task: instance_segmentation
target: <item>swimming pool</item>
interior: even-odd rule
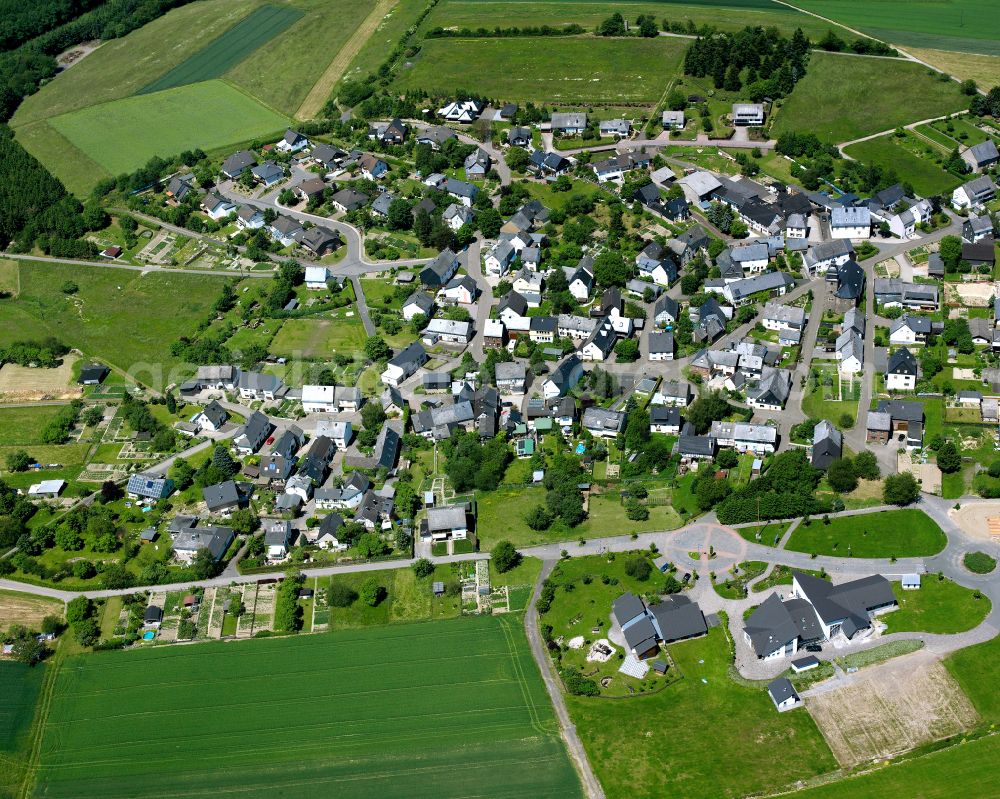
[[[144,633],[142,637],[144,641],[145,640],[149,641],[155,639],[156,632],[151,630]]]

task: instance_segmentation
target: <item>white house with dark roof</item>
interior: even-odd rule
[[[550,126],[552,131],[561,133],[564,135],[578,135],[583,133],[587,126],[587,114],[583,112],[569,112],[565,113],[554,113],[551,115]]]
[[[983,175],[972,180],[960,186],[953,191],[952,198],[952,205],[957,210],[980,208],[995,198],[996,194],[996,186],[989,176]]]
[[[865,207],[844,206],[836,205],[832,210],[830,216],[830,222],[831,238],[836,239],[869,239],[871,232],[871,213],[869,208]]]
[[[293,153],[298,152],[308,147],[310,143],[308,138],[302,134],[289,128],[281,139],[275,144],[275,149],[284,153]]]
[[[919,371],[918,361],[907,348],[903,347],[893,352],[889,357],[886,375],[886,388],[891,391],[898,390],[911,391],[915,389]]]

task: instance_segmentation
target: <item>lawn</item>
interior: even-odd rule
[[[779,112],[772,128],[774,136],[786,131],[813,132],[825,141],[841,143],[880,131],[889,130],[903,124],[964,109],[969,105],[955,82],[938,80],[929,76],[925,67],[906,61],[844,56],[812,51],[806,75],[798,84]],[[866,90],[860,94],[856,87],[864,85]]]
[[[182,362],[170,353],[171,344],[182,335],[191,334],[209,311],[222,285],[222,279],[203,275],[165,274],[146,274],[101,268],[69,267],[50,264],[22,263],[20,269],[21,293],[17,300],[0,303],[0,347],[15,341],[53,336],[66,344],[131,373],[139,380],[157,388],[182,380],[194,370],[192,366],[182,368]],[[69,277],[79,286],[78,293],[65,295],[60,288]]]
[[[829,524],[814,518],[809,525],[801,524],[794,530],[786,545],[787,550],[839,557],[851,556],[864,558],[917,557],[934,555],[945,547],[947,539],[937,523],[919,509],[902,509],[849,516],[831,517]]]
[[[796,10],[765,0],[690,0],[679,2],[667,0],[663,2],[630,2],[618,9],[631,23],[640,14],[652,15],[658,22],[665,18],[674,23],[692,21],[696,26],[709,25],[721,30],[739,30],[748,25],[777,28],[790,36],[798,26],[813,39],[820,39],[833,26]],[[504,27],[515,26],[521,27],[546,25],[557,27],[576,23],[590,30],[596,28],[610,13],[606,4],[585,0],[558,0],[548,2],[536,0],[515,0],[502,4],[494,0],[442,0],[428,18],[425,27],[492,28],[501,20]],[[856,38],[848,32],[838,28],[838,35],[848,40]]]
[[[887,633],[916,631],[941,634],[960,633],[978,626],[990,611],[991,601],[981,593],[977,600],[973,591],[947,579],[939,579],[932,575],[925,575],[920,590],[903,591],[898,584],[894,584],[893,589],[900,605],[899,609],[880,618],[888,625]]]
[[[43,428],[61,412],[64,408],[60,406],[33,406],[31,407],[0,407],[0,430],[4,431],[3,439],[4,445],[27,445],[41,443],[41,435]]]
[[[616,494],[591,494],[588,518],[577,527],[569,528],[556,524],[544,531],[534,531],[529,528],[524,518],[528,510],[545,502],[545,491],[540,488],[525,488],[503,489],[477,495],[479,540],[482,551],[489,550],[499,540],[508,540],[520,547],[563,540],[583,539],[636,532],[671,530],[681,526],[682,519],[675,509],[669,505],[650,507],[650,519],[643,521],[632,521],[626,518],[624,509],[619,502]]]
[[[813,12],[858,29],[892,43],[954,51],[1000,55],[1000,20],[993,0],[949,0],[945,2],[905,3],[905,14],[897,0],[796,0],[795,5],[808,12]]]
[[[548,105],[564,105],[582,103],[628,103],[655,104],[662,96],[665,84],[677,73],[687,44],[687,40],[667,37],[652,39],[608,39],[582,36],[551,38],[542,41],[531,38],[463,39],[426,39],[411,68],[401,70],[394,83],[400,91],[418,89],[447,95],[460,86],[487,96],[513,101],[531,101]]]
[[[759,542],[767,546],[773,546],[784,534],[792,522],[770,522],[764,524],[735,528],[738,533],[746,540],[755,543]]]
[[[452,582],[458,579],[458,565],[438,565],[433,575],[418,580],[411,568],[388,569],[371,572],[347,573],[326,578],[328,584],[339,583],[347,586],[356,593],[368,578],[374,576],[386,590],[385,598],[375,607],[371,607],[356,599],[349,607],[329,607],[329,624],[331,629],[344,629],[386,624],[392,622],[411,622],[460,616],[460,596],[433,597],[432,586],[433,581]]]
[[[845,150],[849,156],[868,163],[876,163],[886,168],[893,168],[901,180],[911,182],[917,194],[926,195],[948,193],[963,181],[944,170],[928,157],[921,157],[902,146],[893,135],[887,135],[852,145]]]
[[[683,679],[656,694],[615,701],[598,698],[567,697],[570,714],[609,799],[676,796],[688,799],[714,799],[769,792],[836,768],[834,759],[810,715],[800,711],[778,714],[765,691],[736,684],[729,677],[732,647],[724,627],[715,627],[705,637],[669,646],[669,651]],[[773,756],[780,749],[782,757]]]
[[[848,779],[832,782],[823,786],[800,791],[795,794],[796,799],[881,799],[892,796],[910,796],[922,799],[952,799],[957,796],[983,796],[983,781],[1000,760],[1000,736],[991,736],[930,752],[920,757],[900,761]],[[913,792],[918,785],[918,793]]]
[[[136,94],[146,94],[221,77],[230,69],[242,61],[258,48],[278,35],[304,15],[297,7],[266,5],[255,10],[205,46],[155,80],[140,89]]]
[[[289,119],[218,79],[148,94],[120,99],[51,118],[48,123],[76,147],[113,174],[132,171],[155,155],[170,157],[182,151],[197,148],[212,150],[254,138],[281,135]]]
[[[386,59],[387,55],[400,41],[406,33],[416,22],[428,5],[424,0],[400,0],[380,22],[377,27],[350,62],[344,74],[345,78],[359,79],[375,72]]]
[[[289,319],[284,323],[270,344],[270,351],[275,355],[291,358],[331,358],[334,353],[341,353],[363,358],[363,349],[366,336],[362,322],[359,316],[346,317],[345,311],[341,310],[328,315]]]
[[[44,160],[46,168],[62,181],[69,191],[80,196],[86,196],[98,180],[111,176],[110,172],[88,156],[52,127],[46,119],[16,128],[15,137],[24,148],[39,160]]]
[[[243,796],[433,797],[467,795],[471,784],[483,795],[499,797],[580,797],[580,785],[562,743],[538,670],[531,658],[519,616],[501,618],[482,617],[307,636],[93,654],[68,659],[60,673],[41,748],[36,796],[114,799],[238,792]]]

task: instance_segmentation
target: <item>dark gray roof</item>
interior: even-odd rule
[[[645,612],[645,606],[642,600],[638,597],[630,592],[626,592],[620,596],[613,602],[612,611],[619,626],[631,620]]]
[[[874,575],[834,586],[828,581],[795,571],[793,576],[808,600],[812,605],[821,619],[827,624],[847,618],[854,618],[858,630],[869,626],[868,613],[873,609],[896,602],[889,580],[880,575]]]
[[[203,495],[209,511],[224,510],[238,506],[241,501],[241,496],[238,488],[236,484],[232,479],[212,486],[203,488]]]
[[[916,401],[892,400],[879,400],[876,410],[879,413],[889,414],[895,420],[904,420],[910,422],[922,422],[924,417],[923,403]]]
[[[629,648],[641,655],[656,646],[656,631],[651,621],[647,617],[643,617],[642,619],[624,629],[623,631],[626,642]]]
[[[690,602],[686,597],[677,596],[667,598],[659,604],[651,606],[650,610],[659,629],[661,639],[665,643],[684,639],[699,635],[705,634],[708,628],[703,614],[697,603]]]
[[[768,691],[774,703],[778,705],[789,699],[795,699],[797,702],[800,698],[788,678],[780,677],[768,684]]]
[[[202,413],[216,428],[220,427],[228,417],[228,413],[217,401],[213,400],[203,408]]]
[[[918,371],[918,365],[916,359],[909,350],[904,347],[892,353],[889,358],[887,374],[898,374],[910,376],[916,376]]]
[[[749,638],[752,646],[757,655],[761,657],[767,655],[799,636],[799,629],[785,605],[776,594],[772,594],[745,620],[744,631]]]

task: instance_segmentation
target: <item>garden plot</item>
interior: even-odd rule
[[[256,583],[245,584],[243,588],[242,600],[245,610],[244,614],[238,619],[236,636],[239,638],[248,638],[252,636],[254,631],[254,625],[258,587]]]
[[[197,617],[194,621],[196,626],[196,630],[195,639],[199,640],[212,637],[209,630],[209,626],[212,609],[214,603],[216,592],[215,588],[209,586],[205,591],[200,603]]]
[[[978,714],[957,683],[937,660],[924,658],[918,662],[908,658],[900,662],[892,662],[871,668],[845,687],[806,697],[806,706],[816,722],[841,766],[852,767],[865,762],[888,758],[929,742],[942,739],[960,732],[976,722]]]
[[[10,363],[4,364],[0,369],[0,393],[6,401],[29,401],[45,399],[73,399],[81,396],[82,388],[73,382],[73,366],[78,359],[74,354],[64,358],[61,366],[54,368],[37,368],[25,367]]]

